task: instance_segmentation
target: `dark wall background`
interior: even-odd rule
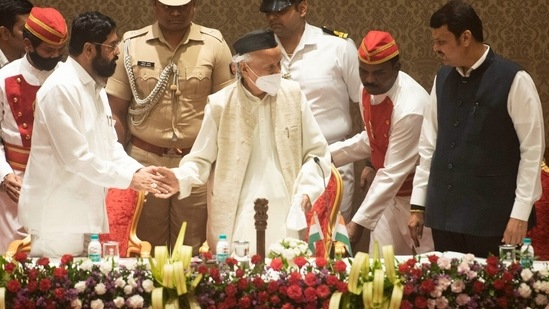
[[[310,9],[308,19],[310,23],[320,26],[325,25],[331,28],[348,32],[356,44],[370,29],[378,29],[391,32],[400,46],[403,70],[415,78],[429,91],[437,68],[440,63],[431,51],[431,36],[428,22],[430,15],[447,0],[308,0]],[[538,89],[544,109],[546,124],[546,137],[549,130],[548,118],[549,103],[549,0],[470,0],[483,21],[485,32],[485,40],[500,55],[518,62],[532,75]],[[265,18],[258,10],[260,0],[198,0],[198,6],[195,21],[200,24],[221,30],[230,46],[237,37],[248,31],[266,26]],[[69,24],[78,13],[90,10],[97,10],[114,18],[119,25],[121,35],[126,30],[138,28],[153,22],[152,0],[31,0],[35,5],[56,7],[64,14]]]

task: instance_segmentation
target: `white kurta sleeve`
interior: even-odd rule
[[[305,96],[302,93],[301,104],[302,123],[303,159],[303,164],[295,182],[294,196],[298,195],[307,194],[313,204],[323,192],[325,183],[327,184],[331,175],[330,160],[330,154],[328,150],[327,143],[307,103]],[[315,158],[318,158],[319,163],[315,163]]]
[[[385,208],[396,195],[407,177],[414,169],[417,163],[418,156],[417,151],[418,143],[423,117],[417,114],[410,114],[396,122],[392,128],[389,143],[384,162],[384,167],[378,169],[376,175],[364,200],[352,220],[357,223],[373,231]]]
[[[179,199],[189,196],[194,185],[201,185],[205,184],[209,176],[213,162],[216,160],[218,151],[217,140],[218,128],[216,123],[212,116],[211,106],[208,103],[205,107],[204,119],[202,123],[201,128],[194,143],[190,153],[181,160],[179,167],[173,169],[176,176],[179,181],[180,192]]]
[[[420,160],[419,164],[416,168],[413,184],[413,189],[411,197],[411,204],[421,206],[425,205],[426,194],[430,171],[432,158],[436,145],[438,128],[437,115],[436,81],[436,78],[435,78],[431,92],[430,99],[426,104],[424,116],[419,140],[418,149]]]
[[[543,114],[539,96],[532,78],[525,71],[521,71],[516,74],[510,90],[508,100],[508,112],[512,119],[520,144],[520,160],[517,178],[517,187],[515,191],[515,200],[511,214],[511,217],[522,220],[527,221],[534,203],[539,199],[542,193],[540,175],[541,171],[540,167],[540,163],[543,159],[543,155],[545,150]]]

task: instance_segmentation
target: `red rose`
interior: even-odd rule
[[[40,258],[36,261],[36,265],[42,266],[46,266],[49,265],[49,261],[50,262],[48,258],[46,257],[42,257]]]
[[[342,273],[346,272],[347,266],[347,265],[344,261],[340,260],[337,260],[334,265],[334,270],[337,272]]]
[[[231,267],[237,264],[239,262],[234,258],[230,257],[225,260],[225,262],[226,264]]]
[[[312,302],[316,301],[317,297],[316,293],[316,289],[313,287],[307,287],[304,291],[305,300],[308,302]]]
[[[272,295],[270,298],[270,303],[275,304],[279,304],[281,302],[280,298],[276,295]]]
[[[279,287],[279,285],[277,281],[269,281],[268,283],[267,290],[269,293],[273,293],[277,291]]]
[[[499,297],[497,300],[498,305],[502,308],[508,308],[508,301],[506,297]]]
[[[57,299],[63,300],[62,299],[64,298],[65,294],[65,290],[62,288],[56,288],[54,291],[54,293]]]
[[[204,275],[205,274],[208,272],[208,267],[206,265],[202,264],[200,266],[199,264],[198,271],[199,273]]]
[[[327,264],[327,260],[323,257],[317,257],[315,260],[316,265],[318,268],[322,268],[326,266]]]
[[[39,285],[39,289],[44,292],[48,291],[51,287],[51,280],[47,278],[43,278],[45,279],[41,279]]]
[[[261,257],[261,256],[256,254],[251,257],[251,263],[255,265],[259,264],[260,263],[262,258]]]
[[[307,264],[307,260],[303,257],[302,256],[294,258],[293,262],[299,267],[297,268],[302,268],[303,266]]]
[[[437,255],[429,255],[428,258],[430,264],[437,264],[437,262],[439,258]]]
[[[398,272],[402,274],[406,274],[410,270],[410,266],[409,265],[404,263],[405,264],[402,264],[398,265]]]
[[[66,255],[63,255],[61,259],[61,263],[62,265],[66,265],[72,262],[73,262],[73,256],[69,254],[64,254]]]
[[[419,296],[415,298],[414,303],[414,308],[426,308],[427,306],[427,299],[421,296]]]
[[[320,285],[316,288],[316,293],[319,298],[325,298],[329,296],[330,294],[330,290],[328,286],[324,284]]]
[[[475,281],[473,284],[473,289],[474,293],[478,294],[482,294],[485,288],[485,284],[479,281]]]
[[[22,251],[18,252],[14,255],[14,259],[19,262],[22,263],[24,263],[27,259],[28,256],[27,255],[25,252],[20,252]]]
[[[38,282],[36,280],[32,280],[28,282],[26,287],[28,291],[32,293],[33,292],[37,290],[38,286]]]
[[[330,286],[334,286],[338,284],[339,283],[339,279],[334,275],[328,275],[326,278],[326,283]]]
[[[414,258],[411,258],[407,260],[406,263],[409,267],[413,267],[415,266],[417,262]]]
[[[486,260],[487,265],[496,266],[497,266],[499,262],[499,258],[495,256],[491,255],[493,256],[489,256]]]
[[[10,280],[9,280],[6,287],[8,291],[14,293],[18,292],[21,288],[21,284],[18,280],[12,279]]]
[[[421,277],[422,273],[421,269],[416,268],[412,268],[410,271],[410,275],[412,275],[412,276],[417,278]]]
[[[11,273],[15,270],[16,266],[15,264],[10,262],[10,263],[5,264],[4,267],[4,268],[7,273]]]
[[[283,309],[294,309],[294,306],[291,304],[287,303],[285,304],[280,308]]]
[[[253,284],[257,289],[261,289],[265,284],[264,280],[260,277],[255,277],[252,282],[253,282]]]
[[[315,286],[317,283],[317,276],[313,273],[309,273],[305,275],[305,283],[306,285],[312,287],[310,286]]]
[[[228,284],[225,288],[225,293],[230,297],[234,297],[236,295],[237,291],[237,290],[234,284]]]
[[[493,277],[497,275],[499,271],[497,265],[491,265],[489,264],[485,266],[486,273],[489,277]]]
[[[56,278],[61,278],[65,277],[68,273],[66,269],[63,267],[58,267],[54,269],[53,273]]]
[[[248,285],[248,280],[246,278],[242,278],[237,281],[237,285],[239,290],[243,290],[247,289]]]
[[[236,277],[238,278],[242,278],[244,275],[244,270],[240,268],[238,268],[235,272]]]
[[[302,275],[298,272],[295,271],[291,272],[289,277],[288,279],[288,283],[291,284],[296,284],[302,280]]]
[[[413,309],[413,305],[407,300],[402,300],[400,309]]]
[[[504,281],[500,279],[496,279],[495,281],[494,279],[493,285],[496,290],[501,290],[505,287],[505,283]]]
[[[434,290],[435,286],[434,282],[430,279],[425,279],[421,284],[419,288],[421,292],[426,293],[428,294]]]
[[[249,308],[251,305],[251,301],[249,297],[250,296],[244,296],[239,300],[238,304],[238,308]]]
[[[296,301],[300,301],[301,300],[303,296],[303,292],[301,288],[301,287],[296,284],[293,284],[289,286],[287,292],[289,297],[294,300]]]
[[[33,268],[29,270],[28,275],[29,279],[34,279],[38,278],[39,272],[37,269]]]
[[[513,280],[513,274],[511,272],[505,271],[502,276],[502,279],[506,281],[507,282],[508,282]]]
[[[348,291],[348,284],[345,282],[338,282],[337,285],[337,290],[343,293],[349,292]]]
[[[260,303],[267,303],[269,298],[269,293],[265,291],[262,291],[258,293],[258,299]]]
[[[278,271],[280,271],[282,269],[283,265],[282,259],[278,257],[273,259],[272,258],[270,266],[273,270]]]
[[[209,252],[204,252],[203,251],[202,256],[205,261],[211,260],[213,256],[212,257],[212,253],[208,251]]]
[[[214,268],[210,269],[210,277],[216,282],[220,282],[220,276],[219,269],[217,268]]]
[[[408,283],[404,285],[403,292],[404,295],[411,295],[414,291],[414,285],[412,283]]]

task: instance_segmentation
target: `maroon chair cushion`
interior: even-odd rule
[[[535,205],[537,220],[536,226],[528,232],[528,236],[532,239],[532,244],[535,250],[534,254],[538,260],[549,260],[549,174],[546,170],[542,169],[541,176],[541,180],[543,192],[540,200],[535,203]]]

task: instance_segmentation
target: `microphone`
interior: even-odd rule
[[[322,167],[320,163],[320,159],[319,158],[315,156],[314,158],[314,162],[319,166],[322,176],[323,180],[324,192],[326,192],[327,185],[326,183],[325,174]],[[325,206],[328,207],[328,202],[325,193]]]

